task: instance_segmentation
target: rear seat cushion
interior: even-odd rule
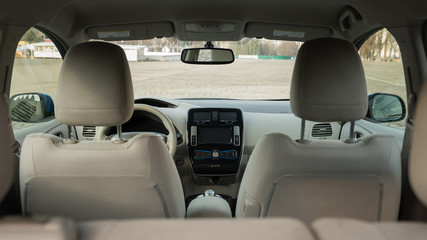
[[[322,218],[313,222],[312,227],[316,236],[317,236],[319,240],[358,240],[362,239],[377,240],[401,240],[405,239],[418,240],[427,240],[427,223],[394,222],[372,223],[352,219]]]
[[[108,240],[125,239],[129,240],[152,239],[174,239],[199,240],[237,239],[254,240],[266,239],[273,240],[278,239],[282,240],[286,239],[293,240],[313,240],[311,233],[305,225],[298,220],[290,219],[275,219],[251,219],[237,220],[233,219],[225,220],[203,219],[193,220],[139,220],[117,221],[98,221],[82,223],[79,226],[80,236],[80,240]]]

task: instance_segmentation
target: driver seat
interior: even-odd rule
[[[70,217],[76,221],[102,219],[155,218],[185,218],[185,205],[182,185],[174,162],[165,144],[159,137],[152,135],[138,135],[127,141],[79,141],[71,139],[64,139],[50,134],[31,134],[26,137],[22,146],[20,168],[21,203],[24,214],[55,215]],[[102,42],[87,42],[72,47],[65,56],[58,83],[55,114],[58,121],[69,126],[119,126],[130,119],[133,113],[134,105],[132,80],[127,60],[124,52],[119,46]]]

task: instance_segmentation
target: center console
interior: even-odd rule
[[[218,108],[199,108],[195,109],[190,109],[188,113],[188,148],[194,172],[198,175],[227,175],[234,174],[238,171],[242,151],[243,125],[242,113],[240,109]]]

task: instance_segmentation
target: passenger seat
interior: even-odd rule
[[[319,240],[354,240],[358,239],[387,240],[400,240],[404,239],[417,240],[427,240],[427,223],[398,222],[376,223],[364,222],[352,219],[328,218],[324,218],[314,221],[312,227]],[[415,115],[415,124],[413,129],[412,146],[409,163],[409,172],[410,182],[413,189],[419,200],[427,207],[427,150],[426,146],[427,124],[427,86],[424,86],[419,95],[419,99],[417,103]]]
[[[329,216],[354,218],[371,221],[397,220],[400,200],[401,182],[401,169],[400,150],[394,137],[387,135],[373,135],[358,139],[349,139],[345,142],[338,140],[306,140],[304,136],[305,120],[320,122],[351,122],[354,132],[354,122],[366,116],[368,103],[365,77],[360,58],[353,44],[345,40],[330,38],[310,40],[302,45],[297,57],[292,78],[290,102],[293,113],[302,119],[301,138],[297,141],[282,133],[273,133],[263,136],[256,145],[250,158],[243,177],[237,201],[236,217],[295,217],[308,224],[317,218]]]

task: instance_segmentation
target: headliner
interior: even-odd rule
[[[51,31],[70,43],[74,43],[88,39],[86,29],[91,26],[101,26],[121,24],[155,22],[172,22],[176,36],[182,40],[191,40],[182,33],[183,29],[180,25],[184,22],[232,22],[238,24],[238,34],[228,40],[236,40],[246,35],[245,28],[248,22],[283,24],[297,26],[311,26],[329,28],[332,36],[340,37],[354,40],[362,35],[380,27],[393,28],[408,26],[421,25],[427,17],[427,0],[408,0],[404,1],[394,0],[266,0],[259,1],[247,0],[218,0],[214,1],[196,0],[88,0],[20,0],[2,0],[0,4],[0,23],[28,26],[38,25]],[[338,20],[343,10],[350,6],[360,13],[362,19],[358,25],[347,31],[342,31]]]

